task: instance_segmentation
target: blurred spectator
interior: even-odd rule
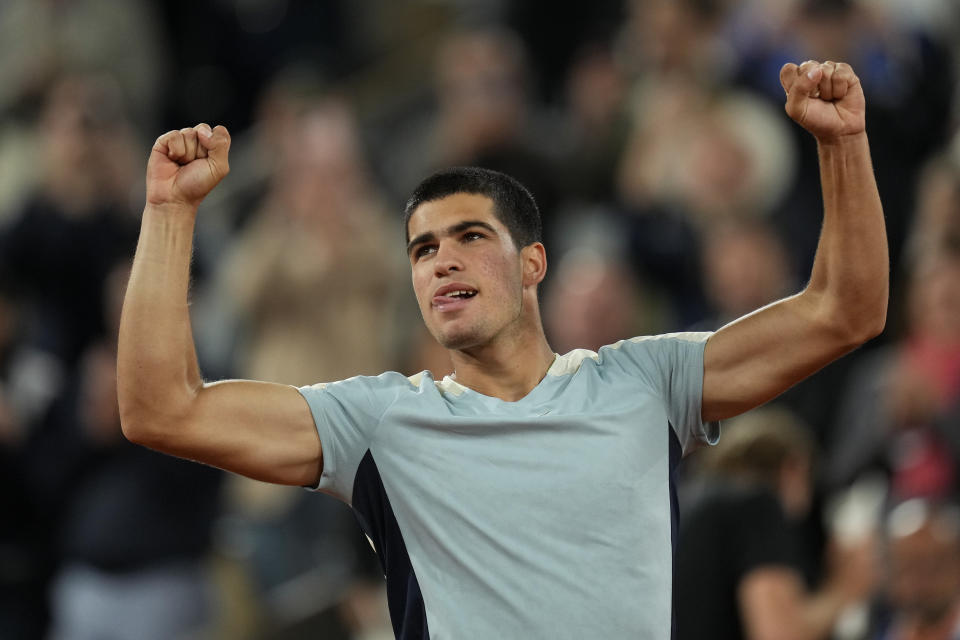
[[[439,114],[435,140],[436,161],[440,166],[459,165],[487,151],[512,144],[522,133],[530,113],[530,79],[525,50],[521,41],[511,31],[488,29],[461,32],[448,39],[438,52],[436,74]]]
[[[852,373],[836,428],[836,439],[830,453],[826,476],[832,486],[839,486],[872,469],[883,471],[891,476],[892,490],[896,498],[925,497],[940,498],[957,493],[958,465],[960,458],[960,320],[960,250],[950,245],[922,258],[911,277],[905,335],[893,345],[863,357]]]
[[[683,76],[698,83],[714,85],[729,78],[731,61],[720,32],[729,3],[724,0],[627,0],[627,16],[618,39],[622,57],[632,69],[637,77],[648,75],[655,77],[654,82],[668,76]]]
[[[308,65],[296,65],[280,70],[264,87],[258,97],[254,122],[249,129],[235,133],[231,146],[231,175],[238,178],[224,183],[226,193],[219,196],[204,209],[205,215],[197,220],[207,228],[219,224],[218,232],[224,235],[215,239],[225,244],[232,240],[232,234],[244,226],[257,211],[270,187],[274,175],[283,168],[283,154],[291,139],[296,139],[304,114],[319,102],[328,90],[320,75]],[[223,247],[214,245],[212,259],[215,264]]]
[[[6,640],[31,640],[42,637],[48,621],[47,590],[55,562],[52,552],[51,517],[28,483],[30,476],[29,443],[37,423],[59,390],[63,373],[61,364],[50,355],[20,344],[24,319],[15,294],[15,286],[0,273],[0,512],[3,516],[0,520],[0,627]]]
[[[792,146],[782,117],[775,115],[767,105],[741,93],[712,94],[685,79],[667,78],[662,85],[651,85],[639,93],[634,106],[634,128],[618,169],[618,197],[631,242],[630,253],[644,278],[669,293],[675,302],[680,323],[689,325],[704,318],[704,304],[698,255],[701,242],[717,223],[733,218],[762,218],[769,214],[783,196],[792,176]]]
[[[750,312],[796,291],[784,246],[768,224],[760,220],[732,219],[714,225],[705,236],[702,258],[705,290],[711,309],[711,317],[699,325],[706,330],[714,330]]]
[[[118,257],[131,255],[136,237],[136,222],[128,209],[132,185],[142,164],[132,159],[138,146],[125,113],[118,86],[107,76],[66,76],[51,86],[39,124],[43,161],[40,186],[0,232],[0,266],[24,293],[27,335],[23,339],[59,357],[69,368],[75,364],[87,345],[104,334],[106,326],[103,316],[103,284],[106,274]]]
[[[278,164],[260,209],[241,233],[223,267],[223,278],[234,297],[236,309],[246,324],[240,341],[239,373],[249,378],[301,385],[359,374],[375,374],[391,366],[397,353],[395,317],[399,290],[405,285],[399,229],[392,245],[383,230],[389,226],[367,173],[352,116],[346,104],[334,99],[324,99],[303,110],[295,124],[280,131]]]
[[[536,112],[531,98],[532,86],[525,48],[514,33],[502,27],[463,29],[451,34],[437,51],[435,63],[435,86],[436,110],[424,121],[394,133],[392,157],[385,169],[397,192],[405,193],[428,174],[448,166],[474,165],[504,172],[518,179],[534,194],[543,220],[545,237],[550,238],[552,215],[558,203],[558,190],[553,164],[553,136],[545,125],[546,119]]]
[[[793,178],[794,148],[785,117],[754,97],[742,92],[707,92],[703,87],[675,78],[663,85],[651,86],[637,95],[634,105],[634,129],[618,174],[619,199],[634,207],[667,206],[677,208],[695,224],[709,227],[714,221],[731,217],[760,217],[768,215],[783,198]]]
[[[796,525],[809,511],[814,493],[812,480],[813,444],[807,428],[783,409],[762,408],[726,423],[725,432],[717,447],[701,452],[706,473],[704,487],[697,499],[682,512],[676,559],[675,599],[678,638],[775,640],[827,638],[845,607],[871,593],[875,576],[869,544],[858,547],[833,546],[826,579],[815,592],[807,589],[804,576],[809,575]]]
[[[232,132],[231,157],[231,179],[226,181],[205,200],[202,212],[197,219],[192,277],[193,299],[192,317],[199,358],[204,371],[212,378],[228,378],[236,375],[238,334],[245,320],[236,307],[236,292],[224,284],[225,262],[237,251],[238,235],[262,210],[280,171],[285,170],[284,150],[299,137],[304,115],[323,98],[326,88],[318,74],[308,66],[295,66],[280,71],[263,90],[257,101],[256,120],[249,130]]]
[[[626,102],[629,86],[620,62],[616,59],[612,50],[607,45],[595,44],[580,50],[574,59],[567,78],[564,117],[560,131],[563,142],[562,157],[563,199],[584,202],[610,202],[614,199],[616,167],[628,139],[629,125]]]
[[[892,509],[887,520],[885,554],[887,575],[885,592],[887,609],[879,616],[876,630],[871,636],[871,640],[955,640],[960,637],[960,509],[954,504],[932,503],[919,499],[912,499],[901,503]]]
[[[559,263],[545,303],[544,322],[552,348],[560,354],[579,348],[596,351],[601,347],[642,333],[640,320],[642,311],[640,289],[628,265],[610,256],[603,256],[589,248],[567,252]]]
[[[35,487],[45,509],[54,514],[60,565],[52,588],[53,640],[116,640],[182,637],[208,623],[213,604],[203,564],[210,549],[212,524],[218,511],[221,471],[167,456],[129,443],[121,434],[116,392],[116,343],[123,292],[130,271],[126,260],[114,268],[106,280],[104,299],[109,323],[108,337],[84,349],[77,372],[37,433],[33,444],[35,460],[30,471],[30,486]]]
[[[336,97],[309,93],[282,96],[263,125],[272,151],[265,160],[272,165],[263,199],[231,247],[218,275],[241,321],[235,368],[241,377],[298,385],[341,379],[358,374],[374,375],[397,367],[400,337],[407,332],[398,299],[409,286],[400,228],[389,224],[368,171],[350,106]],[[230,483],[231,504],[228,551],[244,563],[258,595],[264,632],[275,638],[300,626],[326,635],[348,623],[360,627],[378,622],[363,618],[364,602],[377,597],[387,611],[379,578],[372,594],[364,588],[371,554],[355,521],[346,507],[288,487],[273,486],[236,477]],[[331,620],[327,610],[344,599],[348,620]]]
[[[942,154],[934,157],[924,165],[919,184],[917,202],[912,221],[906,258],[915,263],[922,261],[926,255],[937,252],[944,244],[960,246],[960,135],[954,135],[952,154]]]
[[[129,105],[133,121],[140,126],[152,125],[157,115],[167,61],[163,44],[164,34],[156,27],[159,23],[154,3],[143,0],[132,0],[118,4],[109,0],[72,0],[65,2],[54,0],[8,0],[0,4],[0,117],[21,111],[27,113],[36,107],[50,82],[60,75],[84,72],[102,71],[117,79],[125,102]]]
[[[35,631],[46,624],[45,591],[50,574],[59,560],[56,535],[71,486],[63,483],[77,468],[73,464],[83,456],[70,437],[60,438],[49,426],[68,396],[76,394],[76,387],[95,384],[84,379],[88,349],[102,340],[115,340],[116,323],[105,315],[104,283],[116,261],[132,255],[136,231],[135,221],[128,211],[132,185],[141,163],[132,129],[125,112],[122,91],[114,79],[105,75],[63,75],[49,86],[37,126],[40,163],[36,187],[0,230],[0,271],[4,277],[0,348],[0,403],[4,408],[3,466],[12,495],[3,499],[12,505],[1,537],[13,544],[15,562],[4,569],[4,587],[16,585],[16,600],[21,601],[20,622]],[[109,379],[99,377],[101,390],[115,394]],[[16,619],[7,628],[16,633]]]

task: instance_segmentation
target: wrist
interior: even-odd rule
[[[191,225],[194,223],[197,213],[198,207],[189,203],[181,202],[152,203],[148,201],[145,206],[144,211],[144,217],[149,217],[158,219],[168,223],[185,222]]]
[[[841,134],[833,136],[816,136],[817,146],[822,149],[839,149],[859,147],[867,141],[866,131],[864,130],[855,133]]]

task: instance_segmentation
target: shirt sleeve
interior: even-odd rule
[[[376,377],[359,376],[336,382],[315,384],[298,389],[308,403],[320,438],[323,462],[323,470],[317,486],[308,488],[330,494],[350,504],[355,474],[360,463],[367,451],[385,412],[397,395],[396,374],[386,373]]]
[[[711,332],[687,332],[632,338],[606,348],[611,350],[607,355],[621,360],[622,364],[652,387],[663,400],[670,423],[685,453],[698,441],[714,444],[718,441],[720,433],[720,422],[705,422],[701,419],[704,364],[704,349]]]

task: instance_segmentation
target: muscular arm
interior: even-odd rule
[[[882,331],[885,321],[888,292],[888,257],[883,213],[873,174],[866,134],[863,126],[864,104],[858,79],[846,65],[808,63],[785,66],[780,77],[787,95],[787,113],[817,137],[824,205],[824,219],[810,282],[801,293],[764,307],[720,329],[707,343],[705,353],[702,419],[717,420],[742,413],[770,399]]]
[[[154,146],[148,168],[148,192],[137,250],[123,308],[118,349],[118,394],[123,430],[128,439],[166,453],[202,462],[261,480],[292,485],[315,485],[322,467],[321,447],[308,406],[294,387],[249,381],[228,381],[205,385],[199,371],[190,325],[187,297],[194,222],[199,202],[227,172],[228,132],[218,126],[210,137],[202,135],[210,129],[201,124],[197,128],[165,133]]]

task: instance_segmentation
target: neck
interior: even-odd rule
[[[533,335],[515,336],[495,341],[479,347],[450,351],[455,370],[454,377],[457,382],[480,393],[510,402],[520,400],[533,390],[546,374],[555,357],[542,330]]]

